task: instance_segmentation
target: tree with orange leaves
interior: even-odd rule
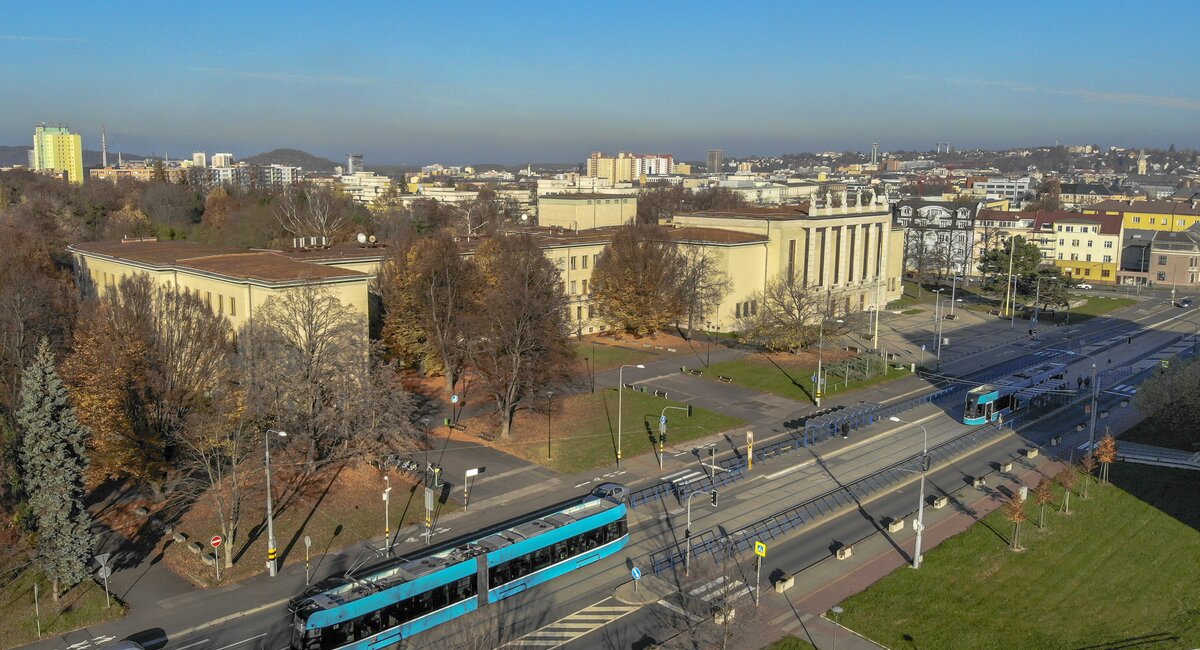
[[[1026,519],[1026,514],[1024,510],[1024,502],[1017,496],[1013,496],[1006,504],[1004,510],[1004,515],[1007,520],[1013,523],[1013,536],[1011,546],[1012,550],[1021,550],[1020,539],[1020,526]]]
[[[1109,467],[1111,463],[1115,462],[1117,454],[1117,445],[1115,439],[1110,435],[1106,435],[1098,442],[1095,452],[1096,460],[1101,464],[1099,484],[1108,484]]]
[[[1039,507],[1039,528],[1044,528],[1044,518],[1045,508],[1053,499],[1050,480],[1044,476],[1037,484],[1034,489],[1034,499]]]

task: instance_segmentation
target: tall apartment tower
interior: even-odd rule
[[[719,149],[716,149],[707,151],[707,168],[709,174],[720,174],[723,166],[723,150]]]
[[[1143,147],[1140,151],[1137,161],[1137,174],[1144,176],[1148,174],[1148,160]]]
[[[39,124],[35,129],[33,141],[32,158],[32,168],[37,171],[65,172],[70,183],[83,184],[82,139],[80,134],[71,133],[67,126]]]
[[[233,166],[234,158],[233,154],[229,153],[214,153],[211,160],[212,167],[229,167]]]
[[[878,165],[879,147],[878,142],[872,144],[871,163],[872,166]]]
[[[364,157],[363,154],[349,153],[351,154],[347,154],[347,168],[346,175],[354,175],[355,173],[365,171],[363,161]]]
[[[206,153],[202,152],[194,152],[192,155],[192,161],[193,167],[198,168],[207,168],[207,158]]]

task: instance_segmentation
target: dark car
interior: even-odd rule
[[[1177,306],[1181,308],[1188,308],[1192,307],[1192,300],[1189,298],[1185,298],[1177,301]]]

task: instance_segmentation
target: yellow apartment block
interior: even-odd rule
[[[369,310],[368,285],[374,274],[294,259],[274,251],[235,252],[228,249],[189,242],[141,240],[89,242],[68,246],[81,287],[86,293],[101,295],[126,277],[139,273],[147,274],[156,285],[172,285],[201,297],[213,310],[229,319],[235,331],[253,319],[257,309],[270,298],[298,287],[317,285],[360,314],[365,339]]]
[[[1153,230],[1171,232],[1181,232],[1200,222],[1200,201],[1132,200],[1125,201],[1117,200],[1108,200],[1089,205],[1083,209],[1083,214],[1120,215],[1123,229]]]

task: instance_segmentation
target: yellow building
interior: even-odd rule
[[[893,227],[890,209],[885,205],[867,205],[862,207],[814,208],[788,206],[718,210],[677,215],[671,220],[674,227],[696,227],[719,231],[754,234],[763,241],[760,247],[748,247],[730,262],[728,275],[734,288],[713,315],[714,322],[732,324],[757,310],[752,301],[774,279],[785,276],[827,293],[836,313],[843,314],[880,308],[902,296],[900,278],[903,260],[903,230]]]
[[[1053,262],[1069,277],[1085,282],[1116,283],[1120,263],[1122,246],[1122,227],[1121,218],[1115,215],[1090,215],[1065,212],[1042,212],[1036,214],[1034,228],[1039,240],[1048,240],[1053,249]]]
[[[1153,230],[1171,232],[1181,232],[1200,222],[1200,204],[1195,201],[1135,200],[1124,201],[1108,200],[1089,205],[1083,209],[1083,214],[1119,215],[1123,229]]]
[[[555,227],[573,230],[580,230],[620,226],[635,221],[637,214],[637,196],[593,193],[576,193],[574,194],[553,194],[540,197],[538,201],[538,224],[544,227]]]
[[[82,157],[83,149],[81,135],[72,133],[64,126],[50,126],[42,124],[35,127],[33,143],[33,167],[35,171],[49,171],[66,173],[68,182],[82,185],[84,178]]]
[[[156,285],[172,285],[201,297],[213,310],[229,319],[235,331],[253,319],[255,312],[269,298],[299,287],[317,285],[362,315],[363,334],[365,339],[369,310],[368,287],[372,273],[298,260],[274,251],[256,251],[240,252],[224,248],[180,241],[159,241],[152,239],[131,239],[122,241],[104,241],[73,244],[68,247],[81,288],[86,294],[101,295],[126,277],[139,273],[147,274]]]

